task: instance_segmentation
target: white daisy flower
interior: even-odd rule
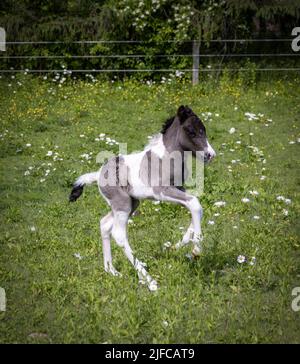
[[[288,216],[289,212],[287,211],[289,210],[283,209],[283,211],[282,211],[284,215],[284,216]]]
[[[240,254],[237,258],[237,262],[240,264],[244,263],[246,260],[245,256],[241,255]]]
[[[47,156],[52,156],[53,154],[53,152],[52,151],[48,151],[46,155]]]
[[[209,220],[208,223],[210,225],[214,225],[216,223],[212,220]]]
[[[26,147],[31,147],[31,145],[32,144],[28,143],[27,142]]]
[[[224,201],[218,201],[214,203],[214,206],[219,207],[227,205],[226,204],[226,202]]]
[[[82,255],[81,257],[80,253],[74,253],[74,257],[80,260],[82,259]]]
[[[242,198],[241,200],[243,203],[247,203],[250,202],[250,199],[246,198]]]
[[[256,257],[251,257],[251,259],[249,263],[249,264],[253,266],[254,264],[255,266],[256,261]]]
[[[284,201],[285,199],[285,197],[280,195],[281,196],[277,196],[276,199],[279,201]]]
[[[167,321],[165,319],[163,322],[163,326],[166,327],[170,326],[169,325]]]
[[[163,244],[163,247],[166,249],[170,248],[172,244],[170,243],[172,242],[168,241],[167,242]]]
[[[254,113],[246,112],[245,115],[248,119],[248,120],[252,121],[250,120],[257,120],[258,118]]]
[[[231,134],[235,133],[236,130],[233,126],[231,129],[230,127],[229,133]]]
[[[255,190],[251,191],[253,190],[249,191],[249,194],[255,196],[259,195],[259,192]]]
[[[35,226],[31,226],[30,229],[31,232],[35,232],[36,230]]]
[[[259,220],[260,218],[260,216],[256,215],[254,216],[253,217],[254,220]]]

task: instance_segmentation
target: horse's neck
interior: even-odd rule
[[[178,151],[183,152],[179,142],[179,129],[180,123],[177,117],[175,119],[170,127],[168,128],[163,136],[163,142],[167,152],[171,153],[175,151]]]
[[[171,163],[170,157],[176,159],[176,163],[178,163],[177,168],[170,168],[170,179],[171,185],[175,184],[171,182],[182,180],[182,184],[184,181],[184,164],[185,162],[183,149],[181,147],[179,143],[178,133],[178,129],[176,129],[176,125],[172,125],[166,132],[165,134],[159,134],[153,137],[145,149],[146,151],[150,151],[157,156],[162,160],[168,160],[169,158],[169,163]]]

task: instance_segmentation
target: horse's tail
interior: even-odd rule
[[[94,172],[85,174],[79,177],[75,182],[72,189],[69,199],[70,202],[75,202],[81,195],[83,191],[83,189],[85,185],[89,185],[93,183],[98,181],[100,176],[100,172],[98,171],[99,172]]]

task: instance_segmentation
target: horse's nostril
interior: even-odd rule
[[[208,161],[212,160],[215,156],[215,153],[213,152],[207,152],[205,156]]]

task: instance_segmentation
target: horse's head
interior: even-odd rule
[[[208,162],[213,159],[216,155],[214,150],[209,143],[207,138],[205,126],[200,119],[189,107],[185,106],[180,106],[177,112],[177,117],[179,118],[180,124],[179,141],[182,148],[186,151],[192,151],[193,155],[196,155],[196,152],[204,152],[204,161]]]

